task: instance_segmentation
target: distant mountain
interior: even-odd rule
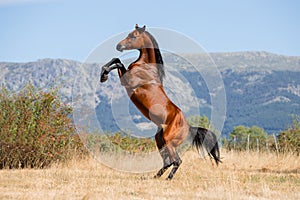
[[[236,52],[232,53],[190,54],[175,56],[171,54],[164,54],[167,75],[164,84],[168,95],[184,112],[186,116],[197,114],[204,114],[210,116],[212,109],[216,109],[212,105],[212,95],[218,94],[218,88],[223,85],[217,85],[210,89],[206,79],[212,71],[212,64],[218,69],[225,87],[226,97],[225,101],[226,111],[225,125],[222,134],[226,135],[237,125],[251,126],[256,125],[262,127],[269,133],[277,133],[286,128],[291,122],[291,114],[300,115],[300,57],[278,55],[265,52]],[[99,84],[99,77],[101,64],[84,64],[74,61],[62,59],[43,59],[35,62],[21,63],[0,63],[0,84],[17,91],[21,89],[26,83],[30,82],[44,90],[54,87],[58,87],[63,101],[73,104],[78,111],[73,115],[78,119],[80,126],[95,126],[107,131],[115,131],[121,128],[130,130],[141,136],[152,136],[156,128],[139,113],[128,99],[123,88],[120,84],[116,72],[110,74],[109,79],[105,84]],[[82,108],[86,108],[87,112],[83,112]],[[93,118],[88,117],[92,112]],[[192,68],[192,64],[197,66]]]

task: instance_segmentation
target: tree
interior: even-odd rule
[[[195,127],[199,127],[207,129],[213,132],[218,136],[220,136],[221,132],[219,130],[215,129],[215,127],[213,125],[205,115],[201,116],[197,115],[193,115],[195,116],[191,116],[187,118],[187,121],[189,125]]]
[[[209,119],[204,115],[205,116],[193,115],[195,116],[191,116],[187,118],[187,120],[190,126],[196,127],[200,127],[208,129],[212,127],[211,126]]]
[[[255,149],[259,148],[260,149],[265,146],[267,135],[267,133],[265,133],[264,129],[256,126],[248,127],[240,125],[241,126],[238,126],[234,127],[233,131],[229,134],[229,137],[228,148],[232,149],[232,148],[240,150],[251,149]]]

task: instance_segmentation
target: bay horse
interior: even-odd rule
[[[158,128],[155,137],[156,144],[163,161],[163,167],[156,173],[155,178],[160,178],[168,168],[173,165],[173,167],[167,179],[172,179],[177,170],[182,162],[177,152],[177,147],[185,141],[189,135],[192,140],[192,144],[196,147],[198,151],[205,149],[210,157],[213,157],[217,165],[221,162],[219,149],[216,135],[212,132],[206,129],[197,127],[190,127],[187,122],[183,113],[168,97],[165,92],[163,86],[163,79],[165,75],[163,61],[158,44],[152,35],[147,31],[145,26],[141,27],[136,25],[134,30],[124,39],[117,44],[116,49],[119,51],[135,49],[139,51],[139,56],[136,61],[132,62],[126,70],[119,58],[114,58],[102,67],[100,78],[100,82],[104,82],[108,79],[108,75],[110,71],[117,69],[121,84],[126,88],[127,93],[131,100],[143,115],[154,123]]]

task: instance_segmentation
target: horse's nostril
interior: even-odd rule
[[[125,46],[120,44],[119,43],[116,47],[117,50],[122,52],[125,48]]]
[[[121,45],[119,44],[117,44],[116,49],[119,50]]]

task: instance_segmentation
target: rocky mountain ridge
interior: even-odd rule
[[[266,52],[234,52],[231,53],[189,54],[176,56],[168,55],[163,55],[166,65],[167,75],[165,81],[166,90],[171,99],[182,108],[187,116],[198,113],[210,116],[212,110],[211,97],[215,91],[210,91],[205,78],[205,73],[209,73],[213,64],[222,78],[223,86],[226,94],[226,113],[225,124],[222,134],[227,135],[235,125],[257,126],[264,127],[268,133],[276,133],[286,128],[291,121],[291,115],[300,113],[300,57],[278,55]],[[115,72],[110,74],[109,81],[103,85],[99,83],[101,64],[87,64],[65,59],[42,59],[34,62],[22,63],[16,63],[0,62],[0,84],[14,90],[18,91],[29,82],[45,91],[53,86],[59,89],[62,99],[66,102],[76,104],[84,99],[85,104],[90,105],[94,109],[101,128],[106,131],[114,131],[127,123],[116,122],[120,116],[116,114],[123,106],[114,102],[127,98]],[[142,117],[138,111],[134,110],[134,106],[128,104],[129,109],[125,111],[132,115],[130,124],[142,131],[146,130],[150,123]],[[203,74],[201,70],[208,71]],[[197,67],[191,67],[192,63]]]

